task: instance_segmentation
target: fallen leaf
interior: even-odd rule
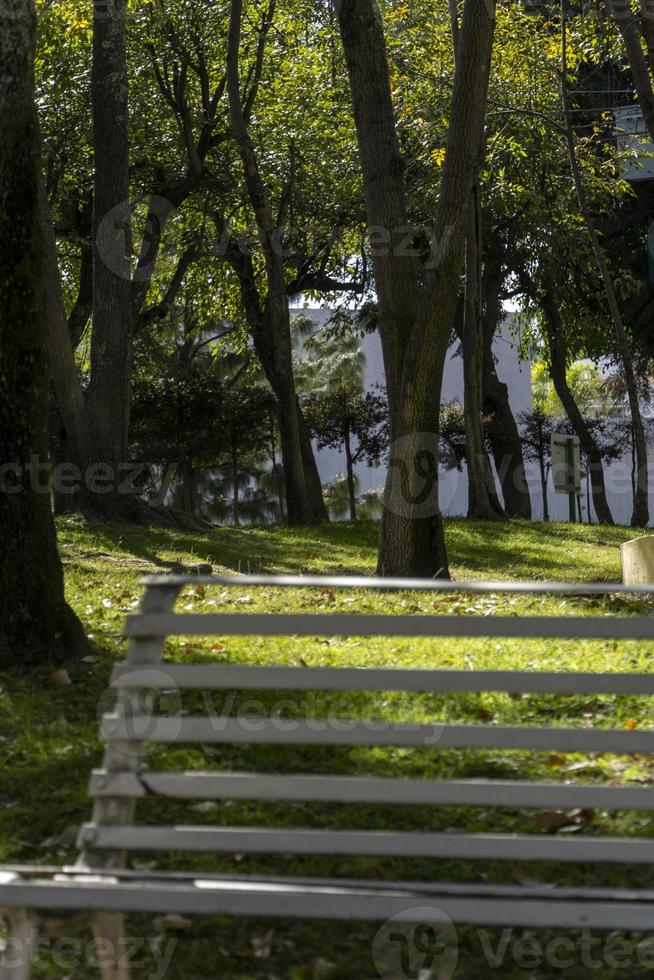
[[[529,870],[522,864],[512,865],[512,870],[515,880],[526,887],[543,887],[554,888],[554,885],[543,881],[533,876]]]
[[[559,811],[542,811],[537,814],[537,820],[542,830],[556,830],[573,822],[567,814]]]
[[[169,914],[164,916],[162,922],[163,927],[167,929],[184,931],[192,928],[193,924],[193,921],[178,914]]]
[[[254,958],[261,959],[266,959],[270,956],[272,949],[272,943],[274,932],[271,930],[263,936],[251,938],[250,943],[252,953],[251,954]]]
[[[569,816],[577,823],[585,825],[590,824],[594,819],[596,811],[590,808],[581,808],[570,811]]]
[[[588,760],[574,763],[566,767],[568,772],[574,772],[597,768],[597,761],[588,759]]]
[[[72,682],[66,669],[58,669],[50,674],[50,678],[56,685],[64,687],[65,686],[70,686]]]

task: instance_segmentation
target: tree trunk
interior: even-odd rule
[[[188,459],[184,459],[182,463],[182,474],[183,506],[184,511],[193,516],[197,516],[197,501],[196,480],[194,467],[192,461]]]
[[[90,437],[88,429],[85,399],[80,383],[67,321],[53,224],[44,183],[41,179],[39,187],[44,256],[44,285],[46,328],[50,369],[58,410],[65,433],[69,458],[83,471],[90,463]]]
[[[253,262],[242,255],[231,257],[240,280],[245,309],[258,356],[278,401],[281,449],[284,466],[287,515],[289,525],[311,524],[326,519],[326,509],[316,485],[317,471],[308,433],[303,437],[294,379],[289,304],[282,256],[279,247],[277,222],[274,216],[267,189],[262,178],[256,151],[252,142],[242,100],[239,64],[242,14],[242,0],[231,0],[226,73],[231,129],[239,150],[248,197],[255,216],[264,257],[267,294],[264,304],[260,301]],[[275,10],[272,4],[269,13]]]
[[[483,346],[481,306],[481,284],[480,280],[481,244],[480,211],[478,204],[478,189],[474,188],[470,199],[468,227],[466,240],[465,285],[462,337],[464,380],[464,415],[466,439],[466,455],[468,479],[468,518],[494,520],[504,516],[498,500],[492,472],[485,449],[482,422]]]
[[[591,490],[590,467],[590,461],[586,457],[586,504],[589,524],[594,523],[592,522],[591,499]]]
[[[486,429],[501,487],[506,516],[528,520],[533,519],[529,487],[526,475],[520,433],[510,405],[507,385],[498,378],[492,347],[495,334],[502,318],[501,287],[501,261],[491,248],[487,260],[483,280],[484,309],[483,314],[483,410],[487,419]]]
[[[298,404],[298,414],[300,430],[301,450],[303,462],[307,497],[312,523],[329,522],[329,514],[323,497],[322,486],[316,459],[311,440],[311,435],[301,409]]]
[[[543,520],[547,522],[550,520],[547,486],[547,474],[545,462],[545,449],[542,430],[539,424],[538,434],[539,444],[538,458],[543,506]]]
[[[82,243],[80,247],[80,265],[78,293],[73,307],[68,318],[68,328],[73,352],[79,346],[92,314],[93,302],[93,257],[94,251],[90,244]]]
[[[457,59],[447,151],[433,238],[433,254],[421,273],[418,256],[408,254],[405,246],[408,227],[402,161],[395,124],[383,23],[376,0],[340,0],[338,17],[349,76],[365,194],[368,228],[374,238],[373,261],[389,405],[391,449],[382,520],[378,566],[379,574],[429,577],[449,574],[438,496],[438,421],[443,368],[456,310],[466,228],[467,206],[479,169],[494,26],[494,7],[483,0],[466,0]]]
[[[652,86],[652,72],[654,72],[654,26],[651,21],[651,11],[643,8],[644,13],[637,22],[630,4],[611,5],[614,9],[613,15],[625,44],[634,86],[637,93],[642,114],[652,140],[654,140],[654,92]],[[648,60],[642,48],[641,33],[645,36],[648,50]]]
[[[129,216],[128,101],[126,49],[126,0],[94,0],[92,80],[91,84],[95,172],[94,182],[93,236],[94,250],[93,273],[93,328],[91,346],[91,378],[87,395],[94,436],[93,453],[97,461],[109,465],[114,470],[114,488],[119,479],[120,468],[127,461],[130,393],[130,353],[132,333],[132,315]]]
[[[234,427],[232,427],[231,450],[232,477],[233,485],[232,508],[232,522],[235,527],[240,526],[239,497],[239,472],[238,449]]]
[[[602,283],[623,367],[635,438],[637,483],[631,523],[635,527],[646,527],[649,523],[649,480],[646,436],[640,407],[632,354],[609,267],[599,239],[588,203],[577,157],[568,96],[567,65],[567,32],[565,0],[561,2],[561,37],[562,45],[561,68],[561,90],[569,161],[579,207],[591,245]]]
[[[307,489],[301,443],[299,418],[297,410],[297,400],[293,384],[289,383],[288,388],[281,383],[275,391],[280,411],[279,420],[280,438],[285,488],[287,521],[290,526],[308,525],[315,522],[311,507]]]
[[[588,460],[593,502],[599,523],[613,526],[614,520],[607,500],[602,454],[576,402],[573,394],[567,382],[567,362],[563,324],[560,318],[554,287],[548,284],[542,297],[541,303],[550,352],[549,370],[557,395],[561,401],[575,433],[579,438],[582,449]]]
[[[274,475],[277,483],[277,488],[279,504],[279,519],[281,523],[285,521],[284,490],[283,471],[277,461],[276,454],[276,444],[274,424],[271,418],[271,447],[272,469]]]
[[[58,554],[47,473],[47,445],[48,375],[46,350],[43,241],[39,202],[40,152],[34,97],[34,52],[36,17],[32,0],[7,0],[0,9],[0,61],[4,67],[0,81],[0,362],[3,370],[0,397],[0,543],[3,558],[0,597],[0,665],[44,663],[77,654],[87,646],[81,625],[65,601],[62,568]]]
[[[356,499],[354,473],[350,431],[347,428],[344,433],[344,444],[346,459],[346,467],[350,517],[353,522],[357,520]]]

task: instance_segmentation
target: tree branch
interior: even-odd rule
[[[654,92],[652,86],[652,80],[650,75],[633,13],[629,12],[615,14],[615,20],[625,45],[635,87],[637,92],[642,113],[651,138],[654,140]]]

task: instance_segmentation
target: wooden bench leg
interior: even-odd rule
[[[129,965],[127,959],[127,947],[125,943],[124,915],[119,912],[104,912],[95,914],[93,921],[93,932],[95,940],[98,964],[102,980],[129,980]]]
[[[31,975],[31,964],[37,950],[39,932],[36,920],[27,910],[9,910],[4,912],[3,917],[8,926],[8,936],[6,946],[0,962],[0,980],[28,980]]]

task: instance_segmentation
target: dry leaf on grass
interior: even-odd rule
[[[161,923],[162,927],[169,930],[186,931],[191,929],[193,925],[193,921],[178,914],[168,914],[162,918]]]
[[[66,669],[58,669],[50,674],[50,678],[56,685],[64,687],[73,684]]]
[[[521,864],[512,865],[512,871],[515,879],[518,883],[527,887],[537,887],[554,888],[555,885],[541,880],[532,875],[528,868]]]

